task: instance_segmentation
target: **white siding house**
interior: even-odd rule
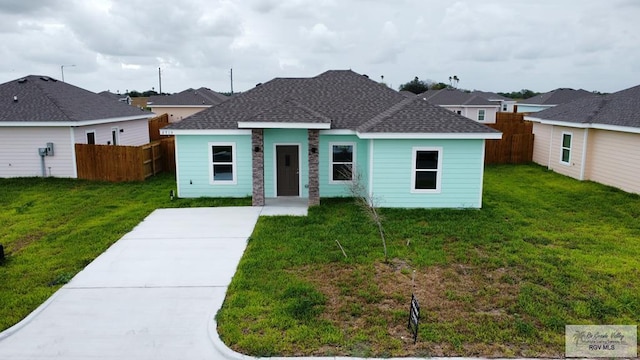
[[[75,144],[101,144],[138,146],[149,143],[148,120],[153,114],[104,97],[49,77],[32,75],[23,78],[0,84],[0,177],[16,177],[47,176],[77,178]]]

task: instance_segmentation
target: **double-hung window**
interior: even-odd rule
[[[236,184],[236,162],[235,143],[209,143],[210,151],[210,182],[213,184]]]
[[[356,147],[355,143],[330,143],[330,168],[329,170],[331,183],[344,182],[348,182],[354,179],[356,151]]]
[[[571,160],[572,138],[572,133],[564,132],[562,134],[561,158],[561,163],[568,165],[570,164]]]
[[[442,159],[442,148],[436,147],[414,147],[412,157],[411,192],[422,193],[436,193],[441,191]]]
[[[479,109],[478,112],[478,121],[485,121],[485,110],[483,109]]]

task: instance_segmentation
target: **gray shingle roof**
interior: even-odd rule
[[[152,113],[142,111],[125,103],[114,101],[108,98],[61,81],[45,76],[30,75],[23,78],[0,84],[0,121],[13,122],[49,122],[94,120],[136,116],[147,117]],[[15,96],[18,101],[13,101]]]
[[[593,93],[582,89],[576,90],[568,88],[558,88],[558,89],[526,99],[518,102],[522,104],[545,105],[555,105],[564,104],[583,97],[590,97],[597,96]]]
[[[486,106],[497,106],[495,103],[490,101],[483,97],[455,89],[446,88],[448,89],[434,90],[430,90],[418,95],[432,104],[444,106],[449,105]]]
[[[229,99],[227,96],[218,93],[204,87],[195,90],[191,88],[172,95],[158,95],[149,97],[148,102],[149,106],[160,105],[168,106],[175,105],[183,106],[190,105],[210,105],[208,106],[216,105]]]
[[[475,90],[471,92],[471,94],[482,97],[488,100],[493,100],[493,101],[497,100],[504,101],[515,101],[515,100],[505,97],[496,93],[477,90]]]
[[[531,117],[540,119],[562,121],[587,124],[599,124],[640,128],[640,85],[634,87],[604,96],[600,95],[590,96],[584,97],[568,103],[559,105],[530,115]]]
[[[276,78],[219,104],[176,123],[171,124],[165,129],[238,129],[238,122],[252,121],[307,122],[331,122],[331,129],[344,129],[377,132],[481,132],[494,132],[494,130],[442,108],[425,102],[419,97],[406,97],[398,92],[350,70],[332,70],[310,78]]]

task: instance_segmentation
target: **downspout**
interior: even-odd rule
[[[369,177],[368,181],[369,183],[368,196],[370,201],[372,202],[373,200],[373,183],[374,161],[373,157],[374,153],[374,139],[369,139]]]
[[[554,125],[550,125],[551,127],[551,132],[549,149],[549,153],[547,167],[548,169],[552,169],[551,166],[551,162],[553,146],[554,131],[555,127]]]
[[[580,181],[585,180],[586,162],[587,153],[588,147],[588,140],[589,128],[585,128],[587,129],[584,129],[583,144],[581,160],[581,162]]]
[[[45,153],[39,149],[39,151],[41,159],[41,169],[43,179],[45,177],[46,177],[45,157]]]

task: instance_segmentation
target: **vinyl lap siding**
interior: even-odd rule
[[[1,127],[0,132],[0,177],[23,177],[42,176],[41,163],[41,158],[38,153],[38,149],[46,146],[47,141],[54,143],[54,156],[45,156],[45,169],[48,176],[72,178],[76,177],[75,164],[73,160],[73,152],[70,127],[40,127],[36,128],[14,127]]]
[[[640,134],[635,134],[591,129],[589,135],[589,144],[590,148],[587,157],[589,165],[587,169],[587,179],[619,188],[627,192],[640,193]]]
[[[107,143],[112,141],[111,128],[116,127],[123,130],[123,132],[118,132],[119,140],[118,145],[129,146],[139,146],[149,143],[149,134],[148,119],[140,119],[131,121],[102,124],[88,126],[76,127],[74,129],[75,143],[86,144],[87,142],[87,132],[94,131],[95,133],[96,144],[106,145]]]
[[[532,160],[536,163],[548,167],[549,165],[549,149],[552,130],[552,125],[548,125],[537,123],[533,123],[534,145],[533,152],[533,156]]]
[[[176,135],[178,195],[182,197],[243,197],[252,195],[252,168],[251,135],[212,135],[208,136],[202,135]],[[210,150],[209,146],[210,142],[236,143],[236,161],[237,183],[233,185],[211,185],[209,169],[211,165],[209,157]]]
[[[552,140],[550,148],[550,161],[548,168],[556,172],[579,180],[582,167],[582,154],[584,146],[584,135],[585,129],[574,128],[555,126],[552,131]],[[561,162],[562,141],[563,133],[572,133],[571,156],[570,162],[568,165]]]
[[[484,165],[483,150],[484,140],[374,140],[373,195],[380,207],[394,207],[415,208],[419,207],[436,208],[480,208]],[[412,147],[422,147],[442,147],[442,180],[440,193],[411,193]]]

